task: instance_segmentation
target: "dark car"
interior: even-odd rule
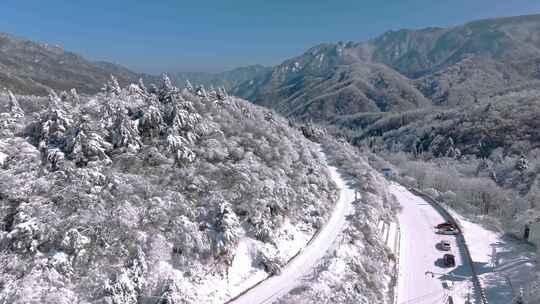
[[[455,265],[455,259],[454,255],[450,254],[446,254],[443,256],[443,260],[444,266],[449,267],[454,267]]]
[[[447,222],[443,222],[445,223],[441,223],[434,227],[437,229],[453,229],[457,230],[457,228],[454,224]]]

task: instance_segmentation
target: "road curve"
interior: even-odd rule
[[[310,243],[292,260],[282,269],[282,273],[278,276],[271,277],[262,282],[235,299],[229,302],[235,304],[268,304],[273,302],[299,285],[301,278],[310,272],[310,271],[324,256],[346,224],[346,217],[350,212],[352,203],[354,200],[354,189],[348,186],[339,173],[337,168],[333,166],[327,165],[331,177],[338,187],[340,196],[328,221]]]

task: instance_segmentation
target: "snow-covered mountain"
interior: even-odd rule
[[[433,28],[390,31],[366,42],[329,43],[316,46],[300,56],[285,61],[266,73],[245,82],[237,87],[233,92],[256,103],[271,107],[288,116],[306,119],[312,118],[321,121],[344,118],[348,115],[370,112],[397,112],[416,109],[431,105],[453,106],[474,103],[477,99],[494,95],[518,85],[539,86],[539,74],[538,61],[540,57],[540,15],[523,16],[482,20],[448,28]]]
[[[4,33],[0,33],[0,89],[8,89],[19,94],[35,94],[46,95],[49,88],[57,90],[68,90],[75,88],[82,93],[94,93],[98,92],[111,75],[115,75],[120,83],[124,85],[136,81],[140,78],[150,81],[155,81],[160,79],[152,76],[133,72],[119,65],[105,62],[92,62],[79,55],[65,50],[58,46],[34,42],[26,39],[14,37]]]
[[[339,196],[338,188],[330,177],[321,147],[308,139],[288,121],[273,112],[227,94],[225,90],[209,91],[189,86],[180,90],[166,76],[160,85],[131,84],[123,89],[114,77],[105,86],[105,91],[94,96],[80,97],[75,90],[58,94],[51,91],[48,98],[7,94],[1,96],[0,137],[0,301],[7,303],[223,303],[270,274],[275,273],[303,248],[327,221]],[[383,241],[375,237],[378,221],[393,217],[393,204],[386,190],[384,181],[352,147],[329,139],[322,141],[328,151],[328,160],[351,170],[350,181],[364,180],[358,192],[366,202],[357,206],[346,232],[330,235],[338,247],[341,242],[353,250],[356,259],[349,261],[350,253],[339,257],[348,261],[343,273],[349,277],[347,283],[359,290],[352,294],[331,281],[327,282],[329,295],[340,294],[344,299],[372,301],[391,297],[392,261]]]

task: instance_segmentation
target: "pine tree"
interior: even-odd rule
[[[187,79],[186,78],[185,87],[189,92],[193,92],[194,90],[194,88],[190,81]]]
[[[107,82],[102,90],[106,93],[109,94],[113,94],[119,96],[121,95],[122,90],[117,79],[114,75],[111,75],[110,78],[111,79]]]
[[[83,115],[79,120],[77,125],[80,126],[74,130],[71,137],[68,138],[67,149],[69,152],[69,157],[79,166],[85,166],[89,161],[103,159],[107,160],[109,159],[106,151],[111,148],[110,144],[105,141],[97,132],[91,130],[88,117]]]
[[[162,77],[162,83],[159,92],[159,99],[160,101],[165,103],[169,102],[173,102],[174,100],[175,95],[178,93],[178,89],[172,85],[172,83],[170,79],[167,75],[168,74],[163,74]]]
[[[148,104],[143,111],[143,114],[140,120],[140,129],[142,133],[150,137],[150,138],[154,138],[160,134],[164,127],[164,121],[163,116],[161,112],[160,107],[156,100],[151,97],[147,100]]]
[[[49,109],[43,116],[39,117],[37,133],[35,138],[38,143],[38,147],[46,159],[47,149],[56,147],[63,150],[65,146],[66,136],[68,131],[73,124],[73,119],[61,103],[59,97],[52,89],[49,94]]]
[[[230,262],[230,255],[236,242],[238,241],[240,232],[240,226],[238,218],[232,209],[229,203],[225,201],[223,201],[218,204],[218,211],[216,217],[216,221],[214,225],[214,248],[216,256],[224,256]]]
[[[24,116],[24,112],[21,108],[18,102],[18,101],[14,95],[11,91],[8,91],[9,100],[8,105],[10,115],[15,118],[19,118]]]
[[[515,168],[519,171],[524,171],[528,169],[528,162],[527,158],[523,155],[521,155],[519,159],[517,161],[515,165]]]
[[[80,98],[76,89],[74,88],[73,88],[70,90],[70,94],[72,102],[75,105],[79,105],[80,103]]]
[[[123,147],[127,147],[134,151],[138,151],[142,145],[141,139],[139,134],[138,125],[136,121],[132,121],[126,112],[121,111],[117,113],[115,121],[111,133],[111,137],[112,143],[115,148]]]
[[[201,85],[196,89],[195,94],[205,101],[209,101],[209,97],[204,87],[204,86]]]
[[[176,163],[180,166],[193,162],[197,156],[195,154],[190,148],[191,141],[190,141],[182,136],[174,134],[169,134],[167,137],[167,149],[174,157]]]
[[[180,293],[179,288],[174,280],[170,279],[169,279],[162,288],[160,297],[158,299],[155,303],[156,304],[181,304],[186,303],[184,300],[184,296]]]
[[[139,78],[138,83],[139,88],[140,88],[145,95],[148,94],[148,91],[146,87],[142,78]]]

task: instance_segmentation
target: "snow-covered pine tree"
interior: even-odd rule
[[[61,103],[59,97],[52,89],[49,94],[49,109],[42,117],[37,116],[38,121],[36,123],[37,127],[35,137],[39,149],[42,153],[45,160],[47,157],[47,150],[50,148],[58,148],[62,151],[65,146],[67,133],[73,124],[73,119],[66,109]]]
[[[184,301],[184,297],[180,292],[178,287],[176,283],[173,279],[169,279],[164,285],[160,293],[161,294],[155,303],[156,304],[181,304],[185,303]]]
[[[225,257],[225,261],[228,263],[232,262],[230,254],[232,253],[234,247],[239,239],[240,229],[240,224],[238,218],[232,209],[230,204],[225,201],[221,201],[218,205],[218,210],[216,216],[216,221],[214,224],[214,252],[216,256],[221,256]]]
[[[80,103],[80,98],[76,89],[74,88],[72,88],[69,93],[70,93],[70,97],[73,104],[75,105],[79,105]]]
[[[190,81],[187,79],[186,78],[185,87],[189,92],[194,92],[194,88]]]
[[[173,85],[170,79],[167,74],[163,74],[162,77],[162,82],[161,86],[159,90],[159,100],[163,103],[173,102],[178,92],[178,89],[174,86]]]
[[[205,101],[209,101],[209,97],[206,90],[205,89],[203,85],[201,85],[195,90],[195,94],[201,98],[201,99]]]
[[[521,154],[515,165],[515,168],[519,171],[524,171],[528,169],[528,161],[524,154]]]
[[[164,128],[164,121],[163,116],[161,112],[160,105],[158,101],[154,96],[150,96],[146,101],[147,103],[145,107],[142,111],[143,113],[140,119],[140,130],[143,135],[152,138],[154,138],[158,136]]]
[[[126,113],[122,111],[117,114],[114,124],[114,126],[111,131],[111,139],[112,143],[115,148],[126,147],[133,151],[137,151],[141,148],[142,144],[138,128],[138,124],[137,121],[133,121]]]
[[[11,116],[15,118],[19,118],[24,116],[24,112],[20,106],[17,99],[11,91],[8,91],[9,100],[8,105],[9,112]]]
[[[224,101],[228,98],[228,94],[225,88],[223,87],[219,87],[217,93],[217,98],[218,100],[223,102]]]
[[[209,100],[212,101],[216,101],[218,98],[218,93],[216,89],[215,89],[213,85],[211,85],[209,91],[207,92]]]
[[[105,283],[104,290],[107,299],[105,303],[120,304],[137,304],[139,297],[145,286],[146,282],[144,278],[145,274],[147,271],[146,258],[144,253],[140,247],[138,247],[137,252],[135,256],[127,267],[122,269],[115,279],[109,280]]]
[[[176,164],[180,166],[190,163],[194,161],[196,157],[195,153],[191,150],[190,145],[193,143],[190,140],[171,131],[171,133],[167,137],[167,150],[174,156]]]
[[[91,129],[88,116],[82,115],[77,123],[78,127],[73,130],[67,142],[67,149],[69,157],[79,166],[85,166],[88,162],[96,160],[110,160],[106,152],[111,149],[111,145],[107,142],[96,132]]]
[[[145,95],[148,94],[148,91],[146,87],[142,78],[139,78],[138,83],[139,88],[142,90]]]
[[[106,93],[109,94],[114,94],[118,96],[121,94],[122,90],[117,79],[114,75],[111,75],[110,78],[111,79],[107,82],[102,90]]]

